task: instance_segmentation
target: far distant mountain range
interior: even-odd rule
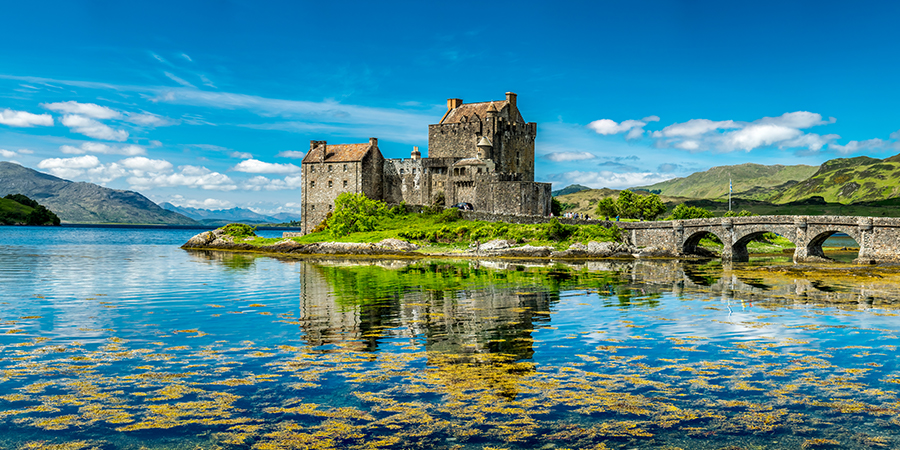
[[[212,225],[225,224],[235,222],[260,224],[265,223],[284,223],[292,221],[300,221],[300,214],[281,213],[274,215],[263,215],[244,208],[235,208],[219,210],[213,210],[189,207],[179,207],[167,202],[158,205],[166,210],[176,212],[207,225]]]

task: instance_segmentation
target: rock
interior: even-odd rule
[[[409,242],[402,240],[390,238],[389,239],[385,239],[376,244],[377,246],[382,248],[400,251],[413,251],[419,248],[418,246]]]
[[[581,251],[586,251],[588,250],[588,246],[576,242],[570,246],[568,250]]]
[[[537,247],[529,245],[527,245],[520,247],[508,248],[496,250],[490,252],[491,255],[510,257],[547,257],[551,255],[554,250],[553,247]]]
[[[480,244],[478,250],[483,251],[489,251],[505,249],[509,248],[511,245],[511,241],[500,239],[496,239],[485,243]]]

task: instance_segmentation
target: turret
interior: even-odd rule
[[[412,151],[411,154],[411,159],[414,160],[420,160],[421,158],[421,152],[420,152],[418,147],[414,146]]]
[[[483,135],[479,140],[477,144],[477,159],[489,159],[492,151],[492,144],[488,138]]]

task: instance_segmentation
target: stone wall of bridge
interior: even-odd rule
[[[715,235],[723,242],[722,259],[730,261],[748,261],[747,243],[766,232],[775,233],[793,242],[796,246],[794,257],[795,262],[815,261],[825,257],[821,246],[827,238],[836,233],[845,233],[855,240],[860,246],[858,262],[900,262],[900,218],[837,216],[756,216],[744,217],[720,218],[649,222],[620,222],[615,224],[627,231],[631,244],[640,247],[653,247],[678,255],[696,254],[699,240],[708,233]]]

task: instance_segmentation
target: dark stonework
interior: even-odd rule
[[[341,192],[362,193],[371,198],[393,204],[429,205],[443,195],[446,206],[464,202],[473,204],[476,211],[494,214],[521,216],[549,216],[551,201],[551,184],[534,182],[534,153],[537,124],[524,122],[517,107],[516,94],[507,93],[504,100],[466,104],[460,99],[448,99],[448,110],[439,123],[429,126],[429,157],[423,158],[416,147],[409,158],[384,159],[374,138],[367,144],[328,145],[326,141],[311,141],[310,152],[303,158],[301,175],[303,180],[302,229],[305,234],[320,223],[333,208],[334,201]]]

